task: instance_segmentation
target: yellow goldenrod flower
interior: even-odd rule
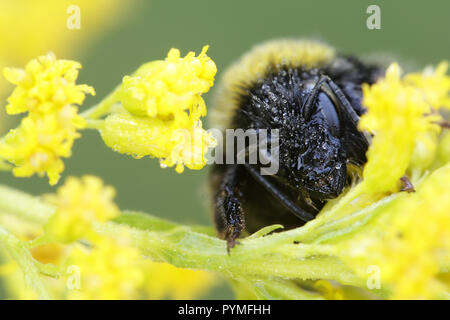
[[[46,226],[46,231],[49,237],[62,242],[70,242],[81,238],[88,235],[92,229],[92,225],[94,221],[103,222],[115,218],[119,213],[118,207],[114,204],[113,199],[115,195],[115,190],[110,186],[104,186],[102,181],[98,178],[93,176],[85,176],[80,179],[69,177],[63,186],[59,188],[56,194],[47,196],[45,200],[56,206],[56,212],[50,219]]]
[[[177,300],[193,299],[205,292],[216,282],[214,277],[211,273],[199,270],[193,270],[178,268],[167,263],[161,263],[149,261],[147,260],[144,267],[146,271],[145,276],[145,290],[147,298],[152,299],[158,299],[169,298]]]
[[[418,187],[416,193],[406,194],[390,206],[381,211],[378,219],[359,232],[356,236],[343,243],[339,250],[346,263],[354,268],[363,276],[367,276],[366,270],[370,266],[379,267],[381,279],[381,287],[392,290],[392,298],[406,299],[417,298],[423,299],[430,298],[440,298],[439,294],[445,291],[445,285],[437,278],[442,268],[450,264],[450,200],[449,196],[450,165],[446,165],[432,174]]]
[[[153,262],[144,258],[139,250],[126,244],[126,237],[122,237],[120,242],[109,238],[102,237],[97,239],[90,249],[79,246],[73,251],[67,264],[78,267],[81,278],[80,289],[68,290],[68,299],[160,299],[169,297],[175,299],[193,299],[210,288],[214,281],[212,274],[206,272],[177,268],[169,264]]]
[[[206,54],[207,46],[205,46],[197,58],[193,51],[181,59],[179,50],[171,48],[165,61],[150,62],[139,68],[133,76],[125,76],[117,95],[123,106],[129,112],[122,112],[114,113],[106,118],[106,123],[100,130],[105,143],[116,151],[132,155],[137,158],[148,156],[160,158],[163,167],[176,165],[177,172],[182,172],[185,166],[191,169],[201,169],[206,163],[205,156],[209,148],[215,145],[213,137],[202,128],[201,117],[206,116],[206,106],[201,94],[206,93],[213,84],[217,69],[214,63]]]
[[[144,277],[143,270],[140,266],[143,258],[138,250],[134,248],[108,238],[99,238],[91,249],[77,246],[72,253],[67,264],[79,268],[80,282],[80,288],[69,288],[68,295],[68,299],[135,299],[139,298],[139,289],[142,288]]]
[[[375,266],[380,270],[382,287],[392,292],[391,298],[441,298],[446,286],[439,279],[441,268],[449,265],[450,249],[450,209],[449,194],[450,169],[448,157],[444,156],[441,163],[445,165],[421,182],[417,176],[417,193],[400,195],[399,199],[378,212],[379,218],[369,224],[348,241],[338,245],[340,254],[344,261],[361,275],[366,276],[367,267]],[[440,127],[435,123],[443,119],[436,109],[449,107],[450,77],[446,75],[447,65],[442,62],[435,71],[429,68],[425,72],[410,74],[401,79],[399,66],[393,63],[386,72],[386,78],[371,86],[365,85],[363,89],[364,97],[363,102],[369,112],[361,117],[360,127],[375,134],[368,152],[368,161],[364,169],[362,186],[365,192],[372,193],[396,190],[400,178],[409,167],[411,171],[418,170],[423,173],[442,152],[446,153],[446,133],[439,139]]]
[[[445,61],[439,64],[436,68],[428,67],[421,73],[412,73],[405,76],[405,81],[414,85],[422,90],[425,96],[425,98],[434,108],[450,108],[450,99],[449,95],[450,89],[450,78],[447,74],[448,67],[448,63]]]
[[[23,119],[20,126],[16,129],[11,130],[0,144],[0,156],[6,159],[15,165],[12,172],[19,177],[28,177],[36,173],[40,175],[47,173],[51,186],[57,183],[64,168],[62,157],[70,157],[74,140],[80,136],[77,130],[85,127],[85,120],[77,115],[77,107],[68,105],[56,113],[51,113],[40,116],[29,116]]]
[[[189,120],[187,115],[182,118],[168,122],[155,118],[150,118],[136,117],[128,113],[114,113],[106,118],[104,126],[101,130],[101,134],[105,144],[109,146],[114,150],[121,153],[129,154],[136,158],[141,158],[147,155],[161,159],[161,166],[168,167],[175,165],[177,172],[182,172],[185,166],[191,169],[202,169],[206,163],[205,155],[210,147],[215,146],[215,139],[201,127],[201,122],[193,123]],[[194,127],[187,129],[183,123]]]
[[[77,114],[79,108],[74,104],[81,104],[85,98],[86,93],[95,94],[94,88],[84,85],[76,85],[75,82],[78,76],[78,69],[82,67],[78,62],[65,60],[57,60],[53,53],[37,58],[28,63],[25,70],[6,68],[4,73],[6,78],[17,86],[8,100],[7,112],[11,114],[29,112],[28,116],[23,119],[20,127],[10,131],[0,145],[0,156],[8,160],[16,166],[13,170],[14,175],[21,177],[27,177],[36,173],[40,175],[47,174],[51,185],[56,184],[64,167],[61,157],[70,157],[74,140],[81,135],[76,130],[85,128],[85,120]]]
[[[368,153],[368,160],[363,173],[364,179],[363,183],[366,191],[375,192],[393,191],[397,189],[399,180],[405,173],[412,160],[417,143],[422,143],[422,147],[431,148],[437,143],[428,134],[437,134],[439,127],[434,123],[442,118],[432,110],[449,105],[448,95],[450,88],[448,84],[450,78],[445,75],[445,65],[441,65],[435,73],[420,76],[416,74],[408,76],[403,80],[400,76],[401,70],[397,64],[393,64],[386,70],[386,77],[373,85],[363,85],[363,103],[369,111],[362,116],[359,125],[360,129],[369,131],[374,134]],[[419,156],[425,152],[418,152]]]
[[[6,109],[9,114],[16,114],[28,111],[33,112],[40,112],[45,114],[51,112],[56,112],[69,105],[76,104],[80,105],[84,101],[86,93],[95,95],[94,89],[87,85],[76,85],[76,81],[81,64],[77,62],[68,60],[57,60],[53,52],[32,60],[26,65],[25,70],[12,68],[4,68],[4,74],[5,78],[16,86],[16,87],[8,99],[9,104],[7,105]]]
[[[180,57],[180,50],[171,48],[165,61],[156,61],[145,64],[139,68],[133,76],[124,76],[122,86],[118,94],[123,105],[130,113],[140,116],[157,117],[162,119],[166,119],[172,117],[177,117],[179,113],[183,113],[188,110],[195,114],[194,120],[199,120],[200,116],[206,115],[206,108],[200,94],[208,92],[214,81],[214,77],[217,71],[216,64],[205,54],[209,46],[204,46],[202,51],[197,58],[194,52],[190,52],[183,58]]]
[[[438,108],[445,108],[450,109],[450,77],[446,75],[448,68],[448,62],[441,62],[436,68],[428,67],[421,73],[413,73],[405,75],[405,82],[417,87],[423,92],[425,99],[433,108],[430,113],[436,113]],[[410,167],[419,172],[424,171],[432,162],[437,151],[438,145],[438,141],[440,130],[439,126],[433,126],[429,128],[430,129],[418,138],[411,161]],[[442,120],[438,115],[435,121]],[[448,133],[446,132],[441,133],[445,135]]]

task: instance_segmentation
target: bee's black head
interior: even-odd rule
[[[241,108],[237,110],[234,120],[238,128],[279,129],[280,134],[279,149],[279,172],[275,175],[286,184],[298,190],[305,191],[313,198],[323,200],[337,197],[342,191],[346,183],[347,177],[347,161],[351,160],[357,163],[364,163],[367,143],[362,133],[358,132],[352,117],[358,117],[352,105],[345,107],[335,85],[323,70],[313,69],[308,70],[287,68],[271,73],[251,87],[241,98],[240,102]],[[361,110],[360,102],[360,91],[350,91],[350,100]],[[347,88],[353,88],[352,82],[346,82]],[[348,114],[348,108],[352,109],[353,115]]]
[[[312,121],[305,127],[302,135],[299,135],[297,140],[298,148],[292,149],[290,157],[290,179],[295,185],[295,187],[306,189],[313,198],[324,199],[335,198],[341,193],[346,181],[346,157],[344,149],[339,138],[332,135],[326,121],[320,118]]]
[[[297,111],[284,122],[280,128],[281,133],[280,140],[280,164],[284,169],[280,173],[291,186],[308,192],[315,199],[329,199],[337,197],[345,186],[347,176],[346,169],[347,156],[343,142],[343,131],[344,124],[342,123],[338,105],[332,92],[325,92],[318,88],[319,76],[314,73],[308,79],[305,75],[296,96],[290,100],[290,109]]]

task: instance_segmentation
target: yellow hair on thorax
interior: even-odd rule
[[[287,39],[279,39],[266,42],[256,46],[247,53],[242,56],[238,61],[232,64],[222,76],[219,86],[216,90],[213,103],[214,107],[212,110],[210,118],[210,127],[223,130],[229,128],[234,112],[238,107],[237,97],[242,93],[242,89],[264,77],[271,66],[277,68],[282,66],[312,68],[320,67],[327,64],[333,60],[335,53],[334,49],[318,41]]]

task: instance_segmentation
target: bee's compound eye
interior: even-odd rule
[[[318,94],[318,109],[321,113],[325,119],[333,136],[340,137],[341,133],[340,122],[339,116],[337,112],[335,104],[331,100],[323,91]]]

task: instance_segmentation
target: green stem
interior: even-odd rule
[[[230,254],[227,254],[225,241],[207,235],[194,232],[185,227],[179,227],[167,232],[155,232],[132,229],[128,230],[131,244],[139,249],[153,260],[170,263],[178,267],[184,268],[199,269],[220,272],[232,277],[242,276],[260,278],[277,277],[287,279],[319,279],[323,278],[336,280],[343,284],[354,285],[363,285],[364,281],[358,277],[338,259],[330,256],[311,256],[312,249],[306,245],[297,247],[297,255],[309,258],[302,259],[286,257],[276,250],[276,246],[261,248],[255,245],[247,246],[250,241],[242,240],[240,245],[232,249]],[[98,224],[96,230],[101,234],[112,236],[119,233],[124,226],[114,223]]]
[[[48,234],[44,234],[32,240],[25,243],[28,248],[31,248],[47,244],[51,242],[51,239],[46,235]]]
[[[105,121],[103,120],[96,120],[86,119],[86,128],[89,129],[102,130],[104,126]]]
[[[178,267],[194,269],[202,269],[221,273],[232,278],[248,278],[268,280],[293,279],[305,280],[314,279],[326,279],[335,280],[345,285],[364,286],[365,282],[337,258],[332,255],[332,249],[329,245],[317,243],[303,243],[296,246],[293,241],[302,237],[311,240],[323,233],[311,235],[315,224],[325,230],[334,230],[341,225],[338,219],[329,225],[319,219],[315,220],[301,228],[263,236],[257,235],[241,241],[242,245],[238,245],[227,255],[226,242],[208,234],[210,229],[182,226],[143,214],[128,212],[123,214],[116,222],[100,223],[95,225],[95,230],[101,234],[114,237],[121,233],[126,227],[132,245],[137,248],[154,261],[168,262]],[[0,213],[4,212],[17,215],[28,221],[42,226],[53,213],[54,209],[50,206],[41,202],[39,198],[30,196],[22,192],[14,190],[4,186],[0,186]],[[59,275],[51,266],[46,269],[41,268],[41,272],[54,276]],[[29,245],[39,244],[41,240],[37,240]],[[358,215],[367,215],[369,210]]]
[[[49,263],[45,264],[39,262],[35,262],[36,265],[40,273],[47,276],[57,279],[61,277],[62,275],[61,270],[59,267]]]
[[[117,92],[120,87],[120,85],[118,85],[114,90],[99,103],[96,105],[81,113],[81,116],[87,119],[95,120],[107,114],[110,110],[113,105],[118,102]]]
[[[39,197],[35,197],[18,190],[13,189],[7,186],[0,185],[0,213],[9,213],[14,214],[30,222],[43,225],[54,212],[54,208],[51,206],[40,201]]]

